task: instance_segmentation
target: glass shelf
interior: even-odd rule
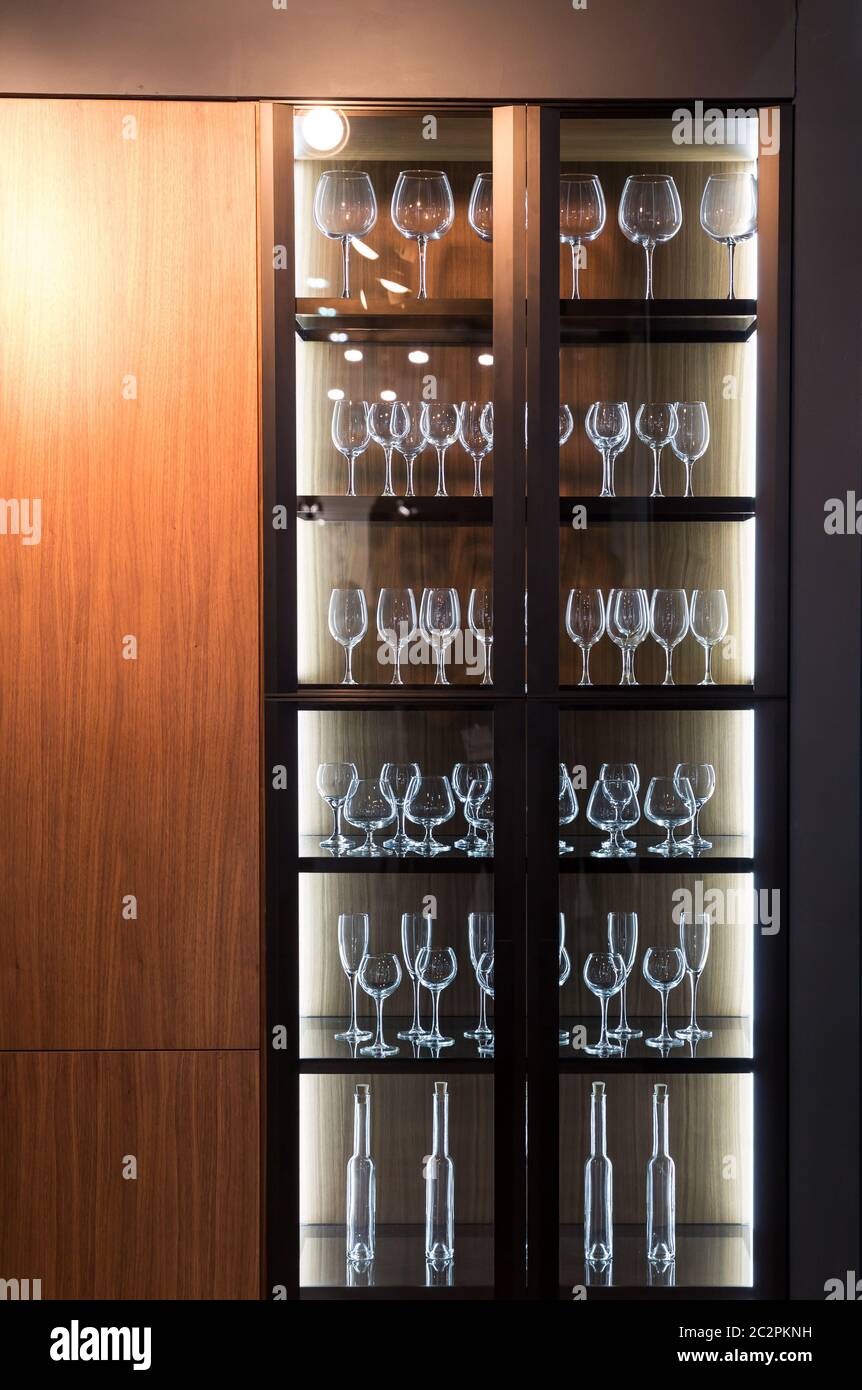
[[[600,843],[602,837],[595,835],[562,835],[563,840],[573,846],[574,854],[560,854],[559,863],[560,871],[612,873],[639,872],[660,872],[678,874],[690,872],[694,866],[707,864],[712,872],[745,872],[753,868],[753,839],[749,836],[713,836],[711,849],[692,855],[667,857],[650,853],[649,846],[659,843],[661,836],[632,837],[638,847],[630,857],[596,858],[589,852]]]
[[[493,871],[494,857],[472,856],[462,850],[451,848],[447,852],[431,857],[412,854],[400,856],[385,853],[377,857],[335,853],[320,846],[320,836],[303,835],[299,837],[299,871],[374,873],[458,872],[475,873]],[[450,844],[455,837],[447,837],[438,833],[434,837],[441,843]]]
[[[373,1285],[363,1284],[363,1275],[353,1275],[349,1285],[345,1254],[345,1228],[341,1225],[303,1225],[300,1230],[300,1283],[305,1291],[312,1287],[349,1289],[351,1296],[365,1288],[370,1292],[380,1287],[425,1288],[431,1294],[450,1288],[486,1288],[489,1297],[493,1279],[493,1232],[491,1226],[471,1225],[455,1225],[455,1260],[450,1270],[429,1276],[425,1263],[423,1250],[424,1230],[420,1225],[378,1225],[374,1266]],[[429,1286],[429,1277],[437,1282]]]
[[[432,1047],[397,1038],[397,1032],[410,1028],[411,1018],[394,1013],[390,1016],[384,1007],[384,1032],[388,1043],[398,1046],[399,1052],[390,1058],[376,1059],[358,1055],[354,1057],[351,1045],[335,1039],[334,1034],[344,1029],[347,1021],[344,1016],[324,1017],[301,1017],[300,1023],[299,1054],[301,1058],[343,1062],[356,1061],[363,1068],[373,1067],[376,1060],[384,1071],[389,1069],[390,1061],[427,1063],[439,1060],[445,1068],[454,1062],[477,1062],[484,1068],[493,1061],[493,1056],[481,1056],[475,1039],[464,1038],[464,1031],[476,1027],[476,1018],[469,1016],[447,1016],[441,1012],[440,1029],[443,1035],[454,1039],[453,1045],[439,1049],[436,1055]],[[376,1021],[370,1016],[364,1017],[360,1015],[357,1022],[361,1028],[373,1032]],[[423,1021],[428,1025],[428,1009]]]
[[[656,1034],[659,1027],[659,1016],[638,1017],[630,1015],[629,1024],[643,1031],[645,1037],[628,1040],[625,1057],[593,1058],[568,1044],[560,1043],[559,1054],[561,1066],[573,1063],[580,1070],[619,1066],[625,1067],[630,1062],[645,1062],[654,1069],[658,1057],[662,1066],[696,1070],[701,1063],[752,1061],[753,1053],[751,1019],[743,1017],[723,1018],[701,1016],[698,1020],[702,1028],[712,1031],[713,1037],[701,1040],[695,1047],[688,1043],[671,1049],[667,1056],[646,1044],[645,1038]],[[560,1016],[560,1027],[570,1031],[576,1027],[584,1027],[591,1042],[598,1034],[598,1012],[589,1016]],[[688,1015],[668,1018],[670,1032],[689,1023]]]
[[[562,1295],[571,1294],[573,1285],[587,1285],[590,1297],[602,1288],[734,1288],[745,1289],[751,1286],[753,1277],[751,1227],[729,1224],[676,1225],[677,1252],[672,1285],[663,1283],[662,1275],[651,1271],[645,1256],[645,1234],[643,1226],[614,1224],[614,1257],[611,1268],[604,1272],[587,1270],[583,1257],[583,1226],[563,1224],[560,1229],[560,1274]]]

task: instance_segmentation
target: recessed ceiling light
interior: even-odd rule
[[[349,135],[349,124],[344,113],[337,108],[326,106],[318,106],[309,109],[301,114],[299,123],[302,140],[309,150],[319,154],[333,154],[343,149]]]

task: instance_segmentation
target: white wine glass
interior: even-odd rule
[[[391,686],[403,686],[404,682],[401,675],[402,652],[418,632],[418,621],[415,597],[412,588],[383,587],[380,591],[378,598],[376,621],[379,640],[386,646],[386,657],[392,659],[394,669]]]
[[[437,667],[434,684],[449,686],[445,670],[446,652],[458,633],[460,626],[460,602],[457,590],[453,588],[429,588],[425,587],[420,604],[419,626],[422,637],[435,653],[437,661]]]
[[[710,428],[706,402],[677,402],[674,407],[677,419],[677,427],[670,442],[674,453],[683,462],[685,470],[685,487],[683,496],[689,498],[693,497],[692,476],[694,463],[706,452],[710,438]]]
[[[705,674],[699,685],[716,685],[712,672],[712,653],[715,646],[724,639],[727,632],[729,620],[726,593],[721,589],[693,590],[690,612],[690,624],[692,633],[705,652]]]
[[[347,979],[350,990],[351,1012],[349,1026],[345,1031],[334,1034],[336,1040],[354,1043],[372,1038],[372,1033],[358,1026],[357,1015],[357,991],[359,970],[368,951],[369,933],[369,915],[365,913],[343,913],[338,916],[338,945],[340,962]]]
[[[699,818],[702,808],[711,798],[715,791],[716,779],[714,766],[710,764],[680,763],[675,768],[674,777],[676,782],[687,781],[694,797],[696,810],[691,822],[691,831],[682,843],[693,853],[698,853],[712,847],[712,843],[700,835]]]
[[[437,489],[435,493],[436,497],[447,497],[445,477],[445,457],[447,449],[458,440],[461,427],[460,407],[456,404],[435,401],[423,404],[421,426],[425,442],[434,446],[437,455],[438,469]]]
[[[371,1045],[360,1049],[360,1054],[380,1058],[398,1053],[399,1049],[396,1045],[387,1045],[383,1033],[383,1003],[386,998],[393,994],[400,984],[403,976],[398,956],[392,952],[374,956],[366,955],[360,968],[359,977],[360,986],[375,1002],[377,1019],[375,1040]]]
[[[606,623],[605,605],[601,590],[575,588],[569,591],[566,610],[566,630],[573,643],[580,649],[582,657],[582,670],[579,686],[590,686],[589,661],[591,649],[604,635]]]
[[[427,441],[422,428],[422,420],[424,404],[415,402],[402,402],[408,418],[408,431],[395,445],[396,450],[403,456],[406,466],[406,487],[404,495],[407,498],[415,497],[414,476],[415,463],[427,446]]]
[[[620,588],[610,590],[607,608],[607,632],[612,641],[620,648],[622,655],[622,671],[619,685],[637,686],[634,670],[634,651],[645,639],[649,630],[649,602],[645,588]]]
[[[618,211],[618,222],[623,233],[632,243],[643,246],[646,258],[645,300],[654,300],[653,271],[653,255],[655,247],[672,239],[680,230],[683,218],[679,195],[673,177],[666,175],[633,174],[626,179]]]
[[[757,230],[757,182],[753,173],[746,171],[711,174],[706,181],[700,207],[700,219],[703,230],[717,243],[726,245],[728,254],[728,300],[735,299],[734,270],[734,255],[736,245],[754,236]]]
[[[416,964],[417,974],[421,983],[431,993],[433,1005],[432,1028],[419,1039],[420,1045],[430,1045],[435,1048],[453,1045],[455,1040],[442,1035],[439,1025],[439,1013],[440,997],[444,989],[455,979],[457,972],[457,960],[454,950],[450,947],[440,948],[428,947],[419,952]]]
[[[661,1000],[661,1025],[659,1035],[644,1040],[646,1045],[663,1050],[675,1046],[682,1045],[682,1039],[674,1036],[668,1031],[668,994],[681,983],[685,969],[682,953],[678,947],[664,948],[649,947],[644,955],[642,969],[644,977],[651,986],[659,993]]]
[[[376,224],[378,212],[374,189],[368,173],[358,170],[335,169],[323,171],[318,181],[313,202],[313,218],[318,230],[327,238],[340,241],[342,252],[342,298],[350,298],[350,249],[352,240],[366,235]]]
[[[602,480],[600,497],[615,497],[613,469],[616,459],[628,444],[631,432],[631,423],[627,402],[609,402],[597,401],[590,406],[585,417],[585,431],[602,458]]]
[[[689,1025],[674,1031],[677,1037],[694,1043],[713,1036],[712,1031],[701,1028],[697,1021],[697,993],[700,979],[707,961],[710,944],[710,917],[706,914],[694,914],[682,912],[680,917],[679,932],[680,949],[690,985],[691,1007]]]
[[[482,497],[481,470],[483,459],[491,451],[493,439],[493,427],[490,438],[483,427],[483,417],[490,404],[473,401],[465,401],[460,404],[459,440],[462,446],[473,462],[474,472],[474,480],[473,497]]]
[[[471,228],[482,241],[493,242],[493,172],[480,172],[475,178],[468,205],[468,221]]]
[[[617,952],[591,952],[587,957],[583,969],[583,980],[588,989],[599,999],[601,1011],[601,1028],[598,1043],[584,1046],[584,1051],[590,1056],[607,1057],[621,1054],[622,1047],[610,1041],[607,1028],[608,1000],[621,990],[626,976],[624,961]]]
[[[319,842],[321,848],[325,848],[337,853],[351,849],[355,843],[355,838],[342,834],[342,814],[345,803],[358,778],[357,767],[351,762],[323,762],[318,767],[316,777],[316,785],[319,795],[329,806],[333,816],[333,827],[329,836]]]
[[[331,636],[345,651],[345,673],[340,684],[351,686],[357,685],[352,672],[352,650],[365,635],[368,625],[367,607],[364,592],[361,588],[334,588],[331,592],[328,611],[328,625]]]
[[[447,175],[442,170],[413,169],[401,171],[397,179],[391,202],[391,217],[393,224],[403,237],[417,242],[419,258],[419,286],[417,299],[427,300],[426,261],[428,241],[439,239],[449,231],[454,221],[454,198]]]
[[[685,637],[689,629],[689,611],[686,593],[684,589],[655,589],[650,598],[650,632],[654,639],[665,651],[666,668],[663,686],[673,685],[672,664],[673,651]]]
[[[384,485],[382,496],[395,497],[392,475],[392,452],[408,434],[410,423],[409,415],[403,403],[397,401],[376,401],[369,406],[368,419],[371,438],[383,449],[385,462]]]
[[[602,187],[598,176],[564,172],[560,177],[560,242],[570,246],[572,262],[572,300],[580,299],[579,278],[581,245],[594,240],[604,228],[606,219],[606,207]]]
[[[468,605],[468,621],[470,629],[482,648],[484,659],[482,684],[487,686],[493,684],[492,669],[492,662],[494,635],[494,616],[493,591],[489,588],[472,588]]]
[[[670,403],[644,403],[639,406],[635,420],[635,429],[639,439],[651,449],[653,458],[653,481],[650,496],[654,498],[664,497],[661,481],[661,453],[668,443],[672,441],[677,432],[678,424],[675,406]]]
[[[367,450],[370,440],[370,434],[368,414],[368,403],[364,401],[352,401],[343,399],[334,402],[331,426],[331,436],[334,446],[346,458],[348,467],[347,485],[345,495],[352,497],[356,496],[355,485],[355,461]]]

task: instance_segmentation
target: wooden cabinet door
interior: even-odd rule
[[[258,1054],[253,1052],[0,1053],[0,1102],[4,1139],[0,1149],[0,1277],[8,1282],[29,1280],[30,1297],[39,1279],[42,1299],[254,1299],[259,1290]]]
[[[0,807],[0,1048],[257,1048],[259,1009],[259,566],[256,143],[254,103],[0,100],[0,456],[3,466],[0,518]]]

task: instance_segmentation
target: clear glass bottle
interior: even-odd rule
[[[376,1192],[375,1168],[370,1153],[370,1122],[371,1100],[369,1084],[357,1084],[354,1093],[354,1133],[353,1152],[347,1164],[346,1207],[347,1241],[347,1259],[360,1270],[374,1260],[375,1248]]]
[[[426,1260],[437,1266],[443,1266],[454,1260],[454,1164],[448,1152],[448,1085],[444,1082],[438,1082],[434,1085],[432,1151],[425,1161],[426,1201],[426,1225],[425,1238]]]
[[[653,1149],[647,1170],[647,1259],[656,1265],[665,1265],[675,1259],[675,1164],[669,1152],[669,1112],[668,1089],[665,1084],[655,1084],[653,1095]]]
[[[598,1267],[606,1265],[613,1257],[613,1167],[606,1150],[606,1100],[604,1083],[595,1081],[592,1085],[591,1106],[591,1152],[585,1166],[585,1198],[584,1219],[585,1259],[591,1265]]]

